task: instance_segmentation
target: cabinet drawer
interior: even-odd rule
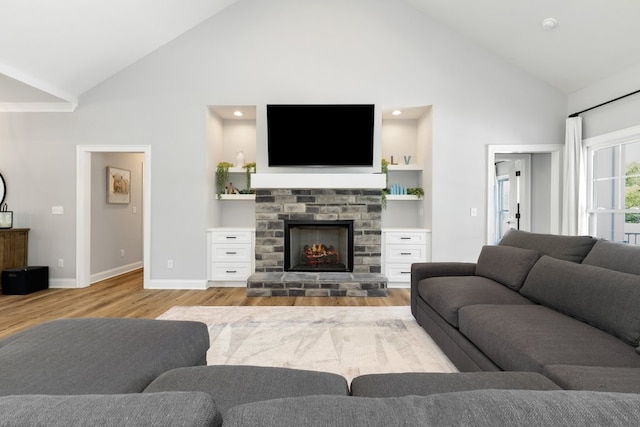
[[[390,244],[426,244],[426,233],[422,232],[387,232],[385,238],[385,243]]]
[[[251,243],[251,232],[235,231],[227,231],[229,232],[221,231],[212,232],[212,243],[216,244],[225,243]]]
[[[415,245],[408,246],[396,245],[391,245],[386,248],[387,249],[386,260],[388,262],[418,262],[426,260],[426,247],[419,246]]]
[[[232,262],[236,262],[240,261],[245,262],[250,262],[252,256],[251,245],[228,245],[212,245],[211,261]]]
[[[211,268],[211,275],[210,280],[235,280],[239,281],[246,280],[250,276],[251,272],[251,263],[224,264],[212,263]]]
[[[400,263],[396,264],[387,264],[385,274],[389,282],[410,282],[411,276],[411,263]]]

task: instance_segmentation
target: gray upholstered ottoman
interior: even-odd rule
[[[413,373],[372,374],[359,376],[353,379],[351,385],[351,392],[352,396],[371,397],[396,397],[412,395],[426,396],[433,394],[473,390],[492,389],[537,390],[561,390],[559,386],[541,374],[530,372],[472,372],[450,373]]]
[[[206,366],[174,369],[161,375],[146,388],[143,392],[186,391],[201,391],[209,393],[213,397],[217,407],[223,417],[228,409],[237,405],[278,398],[295,397],[314,395],[333,395],[348,396],[349,392],[348,384],[345,378],[337,374],[285,368],[230,365]]]

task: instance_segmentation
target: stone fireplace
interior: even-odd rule
[[[247,296],[387,296],[387,278],[381,274],[381,194],[379,189],[320,188],[256,189],[256,218],[255,273],[250,276],[247,283]]]

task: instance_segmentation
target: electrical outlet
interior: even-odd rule
[[[62,206],[52,206],[51,209],[51,213],[54,215],[63,215],[64,213],[64,207]]]
[[[125,251],[126,250],[122,249],[120,251],[120,256],[123,257],[125,256]]]
[[[58,267],[63,268],[64,266],[64,260],[62,259],[58,259],[58,262],[57,263]]]
[[[172,269],[173,267],[173,259],[172,261],[171,259],[167,261],[167,268]]]

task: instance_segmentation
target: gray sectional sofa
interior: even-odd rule
[[[44,323],[0,341],[0,426],[258,426],[262,427],[467,425],[478,426],[515,425],[637,425],[640,421],[640,401],[636,346],[638,318],[630,308],[637,305],[636,278],[640,271],[630,271],[628,263],[639,269],[635,250],[586,237],[568,238],[514,233],[494,247],[484,248],[477,263],[434,263],[414,265],[412,281],[412,307],[415,316],[459,367],[472,372],[444,373],[398,373],[362,375],[348,383],[344,377],[332,373],[273,367],[206,365],[209,337],[206,325],[199,322],[137,319],[63,319]]]
[[[512,230],[496,245],[483,247],[476,263],[421,263],[412,265],[411,308],[416,319],[461,371],[525,371],[542,373],[565,389],[640,393],[640,357],[638,353],[640,330],[640,247],[584,236],[565,236],[541,234]]]

